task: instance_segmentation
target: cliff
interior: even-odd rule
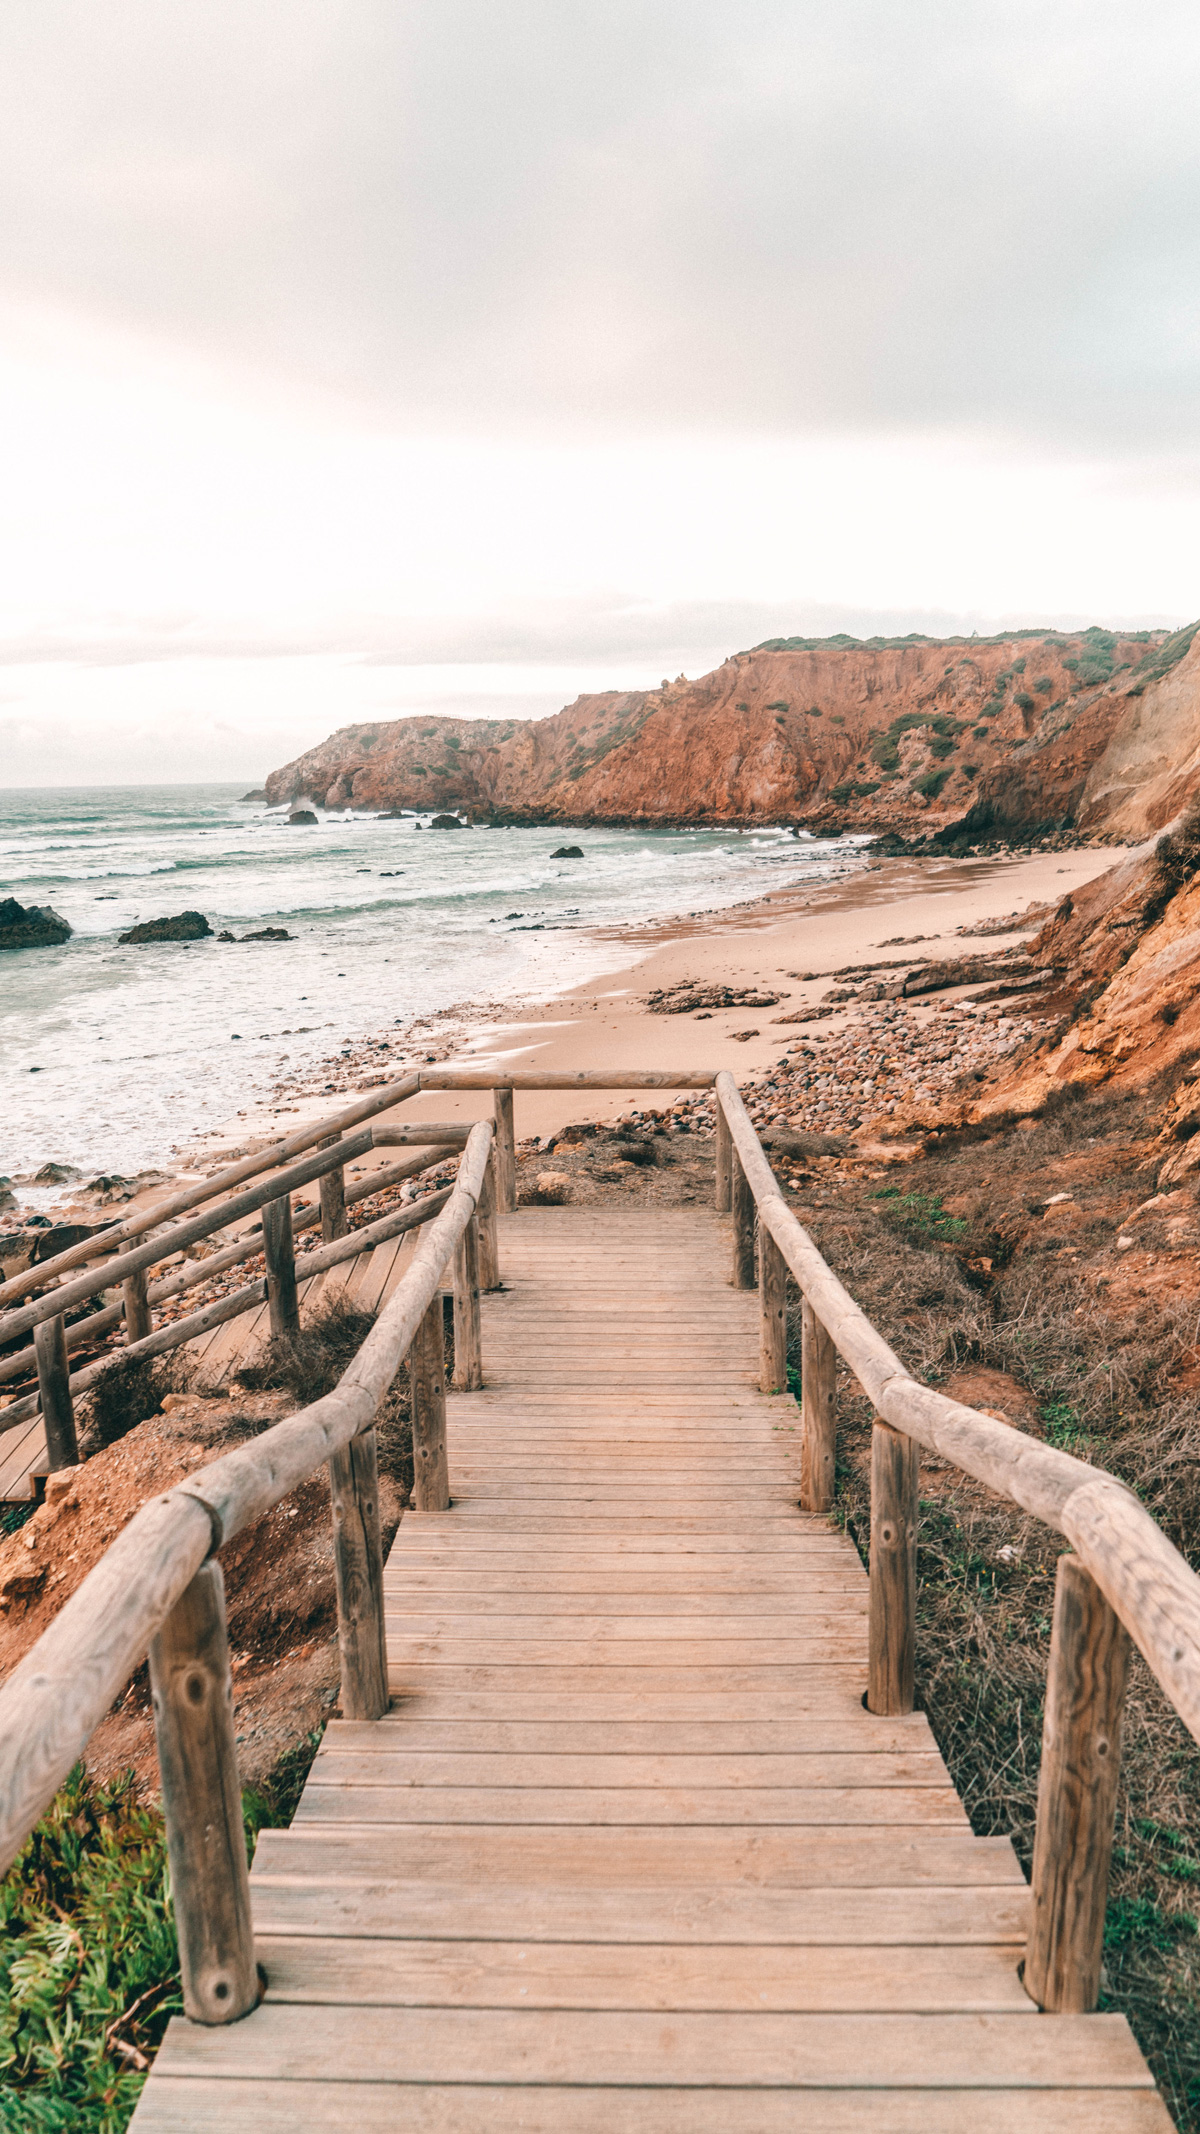
[[[498,723],[425,716],[346,728],[267,778],[270,804],[309,800],[331,808],[455,808],[500,820],[658,823],[787,820],[822,828],[975,835],[1076,823],[1100,832],[1157,827],[1178,810],[1180,791],[1200,775],[1200,647],[1189,632],[1113,633],[1094,628],[1082,633],[1028,631],[997,639],[775,640],[732,657],[698,681],[665,682],[657,690],[584,696],[547,720]]]

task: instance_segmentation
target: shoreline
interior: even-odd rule
[[[1124,848],[1084,846],[1029,854],[884,859],[712,911],[588,930],[614,951],[608,968],[529,1003],[468,1003],[440,1010],[398,1032],[391,1025],[275,1088],[275,1100],[179,1143],[174,1166],[158,1165],[139,1191],[119,1197],[121,1215],[152,1205],[168,1191],[351,1102],[354,1096],[425,1064],[562,1071],[601,1066],[617,1069],[729,1069],[748,1095],[785,1063],[818,1079],[826,1054],[835,1086],[847,1085],[846,1062],[864,1013],[854,1002],[822,1008],[811,1029],[798,1036],[785,1020],[817,1007],[832,972],[848,964],[905,960],[898,951],[911,945],[913,962],[964,953],[963,929],[1012,915],[1013,928],[989,936],[989,951],[1020,944],[1024,911],[1047,905],[1120,861]],[[611,1123],[645,1108],[637,1091],[519,1092],[515,1103],[518,1140],[544,1144],[571,1122]],[[769,1006],[699,1007],[688,1013],[651,1013],[646,996],[688,983],[776,995]],[[491,1111],[486,1092],[429,1091],[405,1100],[405,1121],[473,1119]],[[106,1205],[64,1189],[48,1212],[51,1223],[97,1221]],[[905,1011],[903,1035],[910,1050],[927,1039],[940,1008],[928,1001]],[[775,1114],[809,1126],[816,1099],[803,1091]],[[670,1109],[680,1093],[668,1086],[653,1092],[654,1109]],[[7,1212],[13,1227],[29,1223],[33,1208]],[[361,1165],[366,1172],[389,1160],[382,1151]]]
[[[769,893],[713,913],[594,931],[625,953],[611,968],[515,1012],[496,1004],[448,1009],[411,1028],[431,1031],[429,1043],[402,1035],[388,1064],[389,1075],[425,1064],[572,1070],[588,1066],[657,1069],[728,1068],[742,1082],[766,1073],[790,1038],[778,1019],[816,1003],[832,972],[845,964],[893,957],[904,942],[918,950],[912,960],[965,952],[959,930],[1013,914],[1013,929],[990,936],[989,949],[1014,944],[1023,932],[1021,913],[1056,900],[1120,861],[1124,848],[1083,846],[1064,851],[970,859],[875,860],[833,879]],[[634,1091],[519,1092],[516,1102],[518,1139],[545,1141],[573,1121],[609,1123],[642,1107]],[[770,1009],[737,1007],[672,1015],[654,1014],[644,1005],[647,994],[685,982],[778,992]],[[405,1100],[406,1120],[480,1117],[491,1108],[484,1092],[429,1091]],[[365,1045],[336,1091],[296,1091],[285,1111],[300,1123],[384,1079],[363,1077]],[[232,1132],[244,1142],[278,1133],[276,1110],[266,1110],[194,1145],[193,1160],[209,1166]],[[856,1021],[851,1003],[818,1026],[832,1038]],[[668,1106],[676,1090],[655,1091],[655,1107]],[[914,1011],[922,1023],[938,1012],[932,1004]]]

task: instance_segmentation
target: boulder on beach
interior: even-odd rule
[[[250,932],[240,938],[244,941],[287,941],[294,938],[285,928],[268,926],[262,929]]]
[[[291,811],[287,818],[288,826],[317,826],[318,818],[313,810],[298,808]]]
[[[71,937],[72,929],[66,921],[49,907],[23,906],[13,897],[0,899],[0,951],[59,945]]]
[[[66,1184],[79,1179],[83,1174],[72,1165],[49,1161],[40,1167],[34,1175],[33,1182],[37,1186]]]
[[[557,859],[581,859],[584,855],[581,847],[575,846],[563,846],[555,850],[550,857]]]
[[[433,817],[429,825],[430,829],[458,829],[466,826],[457,815],[442,813]]]
[[[138,924],[118,936],[120,945],[144,945],[168,942],[190,942],[211,936],[213,931],[205,916],[194,909],[175,915]]]

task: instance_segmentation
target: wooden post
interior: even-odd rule
[[[496,1155],[497,1206],[501,1212],[513,1212],[516,1207],[516,1165],[513,1091],[511,1087],[497,1086],[494,1092],[494,1110],[495,1132],[493,1145]]]
[[[473,1216],[466,1226],[456,1246],[453,1265],[454,1349],[455,1362],[453,1383],[455,1388],[464,1391],[481,1389],[483,1382],[482,1368],[479,1269],[479,1243],[477,1219]]]
[[[255,2006],[260,1996],[251,1925],[246,1846],[233,1729],[232,1696],[221,1567],[214,1559],[198,1571],[148,1648],[162,1794],[186,2014],[195,2022],[212,2025],[235,2021]]]
[[[730,1131],[720,1099],[714,1093],[715,1131],[715,1210],[719,1213],[729,1213],[732,1205],[731,1194],[731,1171],[732,1141]]]
[[[495,1146],[493,1142],[486,1165],[476,1212],[479,1244],[479,1281],[482,1291],[495,1291],[501,1287],[499,1264],[496,1207]]]
[[[299,1312],[290,1195],[284,1195],[265,1204],[263,1211],[263,1237],[268,1286],[270,1335],[274,1339],[291,1339],[299,1332]]]
[[[376,1720],[386,1712],[389,1703],[383,1596],[383,1567],[380,1526],[376,1431],[372,1426],[334,1453],[328,1462],[332,1509],[341,1683],[340,1702],[343,1719]]]
[[[836,1373],[837,1353],[832,1339],[806,1298],[802,1301],[801,1418],[801,1459],[800,1508],[812,1512],[827,1512],[833,1504],[836,1450]]]
[[[733,1221],[732,1283],[735,1288],[745,1290],[754,1289],[756,1282],[754,1230],[755,1226],[755,1203],[752,1189],[746,1177],[736,1149],[731,1146],[731,1198]]]
[[[123,1307],[126,1346],[150,1335],[153,1329],[152,1313],[148,1298],[148,1270],[143,1268],[126,1277],[123,1283]]]
[[[920,1452],[916,1442],[877,1419],[872,1437],[870,1555],[868,1710],[880,1716],[910,1713],[914,1707],[917,1501]]]
[[[409,1354],[411,1392],[415,1507],[418,1512],[446,1512],[450,1504],[446,1437],[444,1324],[441,1294],[437,1294],[421,1320]]]
[[[348,1233],[345,1194],[345,1167],[340,1166],[323,1174],[319,1182],[322,1243],[330,1243]],[[333,1134],[319,1145],[324,1148],[335,1145],[341,1137]]]
[[[1079,1558],[1065,1553],[1058,1562],[1039,1783],[1032,1879],[1032,1918],[1024,1972],[1025,1989],[1040,2007],[1054,2013],[1086,2013],[1095,2009],[1099,1993],[1104,1924],[1121,1749],[1122,1717],[1130,1644],[1128,1634]]]
[[[777,1244],[766,1227],[760,1227],[759,1238],[760,1350],[760,1388],[765,1394],[783,1393],[787,1386],[787,1334],[786,1309],[787,1265]]]
[[[33,1331],[41,1411],[43,1419],[50,1473],[77,1464],[79,1457],[71,1391],[64,1316],[60,1314],[37,1325]]]

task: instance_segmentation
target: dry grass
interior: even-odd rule
[[[1035,1131],[948,1149],[913,1167],[893,1196],[880,1181],[842,1182],[800,1209],[831,1264],[911,1369],[933,1384],[971,1366],[1007,1372],[1031,1392],[1046,1439],[1123,1476],[1191,1561],[1200,1542],[1200,1395],[1186,1388],[1197,1347],[1198,1302],[1172,1291],[1155,1310],[1107,1303],[1116,1222],[1152,1193],[1156,1107],[1145,1099],[1067,1101]],[[1054,1574],[1062,1539],[954,1469],[923,1461],[919,1557],[919,1695],[978,1834],[1010,1833],[1027,1872],[1031,1859]],[[1143,1663],[1134,1657],[1106,1937],[1104,2005],[1127,2013],[1180,2129],[1200,2134],[1200,1941],[1196,1938],[1200,1875],[1200,1754]],[[865,1557],[869,1527],[870,1407],[847,1377],[841,1391],[837,1512]],[[1045,1202],[1066,1176],[1073,1196],[1066,1232],[1045,1217]]]
[[[322,1310],[318,1310],[294,1339],[270,1341],[253,1362],[236,1373],[237,1382],[250,1390],[280,1389],[292,1394],[298,1406],[309,1404],[333,1390],[373,1326],[377,1316],[338,1299]],[[407,1504],[413,1485],[411,1405],[407,1372],[400,1373],[376,1415],[376,1431],[379,1471],[395,1482],[401,1504]],[[453,1336],[451,1316],[446,1312],[446,1370],[448,1382],[453,1370]]]

